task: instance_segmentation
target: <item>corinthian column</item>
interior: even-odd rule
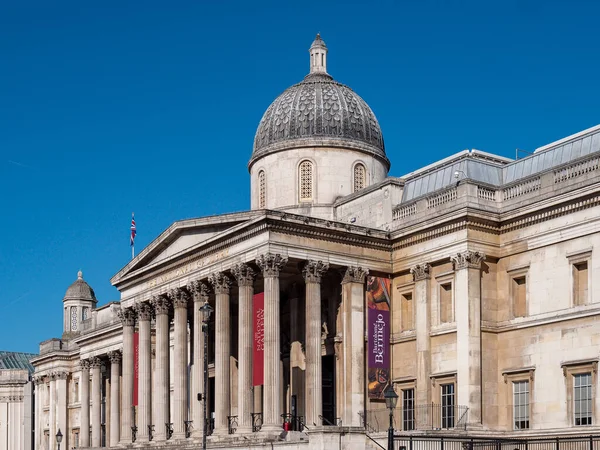
[[[416,325],[417,371],[416,396],[416,405],[429,405],[431,401],[430,392],[430,380],[429,382],[431,360],[430,353],[430,302],[429,298],[430,274],[430,265],[426,263],[414,266],[410,269],[415,285]],[[431,426],[432,418],[423,412],[423,414],[417,413],[416,417],[417,423],[417,429],[422,429]]]
[[[188,384],[187,363],[188,348],[187,329],[187,306],[189,297],[186,291],[179,289],[170,290],[169,296],[173,304],[174,310],[174,353],[174,378],[175,384],[174,388],[173,435],[173,439],[185,439],[186,435],[185,421],[187,421],[187,388]]]
[[[136,442],[149,442],[149,431],[148,426],[152,423],[151,416],[152,412],[151,399],[151,324],[152,310],[150,304],[143,302],[136,304],[139,330],[138,371],[138,399],[137,428],[137,437]]]
[[[57,427],[62,430],[67,430],[67,413],[68,415],[67,406],[67,379],[68,373],[64,371],[60,371],[56,373],[57,408]],[[69,439],[68,433],[66,437],[66,445],[68,445]],[[15,419],[15,422],[20,422],[20,417]],[[17,431],[18,427],[15,427],[15,431]]]
[[[253,410],[253,402],[252,377],[253,367],[252,356],[253,328],[252,316],[253,306],[252,302],[254,290],[253,286],[255,274],[253,270],[246,264],[238,264],[233,267],[232,271],[237,281],[239,288],[239,315],[238,368],[238,433],[248,433],[252,432],[252,420],[251,413]]]
[[[122,373],[121,419],[121,431],[120,436],[122,444],[128,444],[132,442],[132,415],[133,393],[134,369],[134,358],[133,339],[135,320],[135,312],[130,308],[122,308],[118,313],[123,325],[123,350]]]
[[[342,319],[343,337],[342,350],[345,367],[344,371],[346,391],[343,424],[349,426],[362,426],[359,414],[365,411],[365,343],[364,282],[368,271],[360,267],[348,267],[342,280],[342,296],[343,312]]]
[[[210,276],[209,281],[213,286],[215,293],[215,388],[215,434],[222,435],[228,435],[228,417],[230,409],[230,314],[229,297],[231,281],[229,277],[222,273],[215,273]]]
[[[110,384],[111,388],[110,399],[111,397],[110,412],[110,426],[109,447],[115,447],[119,444],[120,430],[119,428],[120,424],[120,410],[119,406],[120,388],[120,375],[121,351],[110,351],[108,355],[111,365],[111,379]]]
[[[170,422],[170,383],[169,360],[169,333],[170,323],[169,319],[170,303],[166,297],[162,296],[154,296],[151,302],[154,308],[156,317],[156,349],[154,403],[155,420],[154,421],[154,435],[153,440],[160,442],[166,440],[166,423]]]
[[[89,432],[90,426],[90,394],[89,390],[90,380],[90,367],[89,360],[85,359],[80,361],[81,373],[80,383],[81,387],[81,402],[80,425],[80,443],[81,447],[90,447],[90,436]]]
[[[281,428],[281,405],[280,398],[282,394],[280,356],[280,297],[279,274],[281,269],[287,262],[287,257],[270,253],[257,257],[256,264],[262,269],[264,280],[264,356],[263,425],[262,430],[269,432],[278,432]]]
[[[468,407],[468,421],[470,425],[481,425],[482,421],[481,357],[481,264],[485,257],[482,252],[466,251],[451,257],[456,272],[455,277],[456,292],[455,297],[455,310],[457,333],[457,395],[458,405]],[[457,422],[462,417],[456,417]]]
[[[304,266],[302,272],[306,285],[306,336],[305,340],[306,354],[305,389],[305,407],[306,421],[308,425],[321,426],[322,406],[322,377],[321,312],[321,277],[328,270],[329,264],[321,261],[308,261]]]
[[[92,380],[91,394],[92,400],[92,411],[91,418],[92,428],[91,447],[100,447],[101,439],[101,371],[102,363],[100,359],[96,357],[92,357],[90,360],[90,365]]]
[[[206,396],[204,392],[204,345],[203,318],[199,308],[206,302],[208,302],[208,286],[201,282],[195,281],[188,285],[188,290],[192,293],[194,313],[194,348],[192,378],[192,392],[195,396],[196,392],[202,395],[202,402],[192,400],[192,419],[193,425],[192,438],[202,438],[203,432],[205,426],[204,417],[204,408],[206,401]]]

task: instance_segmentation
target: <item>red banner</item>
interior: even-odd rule
[[[139,369],[139,333],[133,333],[134,357],[134,375],[133,398],[133,406],[138,406],[138,391]]]
[[[263,385],[264,381],[264,293],[260,293],[253,296],[253,386]]]

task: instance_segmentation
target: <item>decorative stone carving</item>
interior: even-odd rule
[[[281,269],[287,264],[288,258],[283,256],[279,254],[274,254],[268,253],[259,256],[256,260],[256,263],[261,269],[265,278],[272,277],[278,277]]]
[[[89,360],[90,367],[91,369],[104,366],[100,358],[96,357],[90,357]]]
[[[368,269],[364,269],[361,267],[349,266],[346,270],[343,278],[342,283],[343,284],[351,282],[356,283],[364,283],[365,279],[369,272]]]
[[[182,308],[187,308],[189,297],[188,293],[183,289],[177,288],[169,291],[168,295],[175,309]]]
[[[134,310],[131,308],[122,308],[118,310],[117,309],[117,314],[120,319],[121,319],[123,326],[128,326],[133,327],[135,324],[136,315]]]
[[[166,296],[159,295],[157,296],[152,296],[151,303],[154,309],[156,315],[162,315],[169,314],[171,304],[169,300]]]
[[[341,335],[337,334],[334,338],[334,353],[337,361],[338,360],[339,360],[342,353],[342,347],[343,339]]]
[[[79,366],[81,370],[89,370],[90,366],[90,361],[87,359],[81,359],[79,363]]]
[[[208,301],[209,293],[209,287],[204,283],[197,280],[190,283],[187,287],[188,290],[191,294],[194,302],[204,303]]]
[[[225,274],[220,272],[218,273],[214,273],[209,276],[209,282],[211,283],[216,294],[229,294],[231,285],[231,279]]]
[[[458,253],[450,258],[454,265],[455,270],[459,270],[467,268],[474,268],[479,269],[483,260],[485,260],[485,254],[481,252],[473,251],[467,251]]]
[[[431,267],[427,262],[422,264],[418,264],[411,268],[410,267],[410,272],[413,276],[413,279],[415,282],[423,280],[430,279],[430,271]]]
[[[149,303],[145,302],[140,302],[135,305],[135,309],[137,314],[137,317],[139,321],[148,321],[152,319],[152,315],[153,311],[151,306]]]
[[[306,283],[321,283],[321,279],[323,274],[329,269],[329,264],[322,261],[315,261],[311,260],[306,262],[306,263],[302,269],[302,273]]]
[[[122,354],[121,350],[114,350],[116,351],[112,351],[108,352],[108,357],[112,365],[113,364],[119,364],[122,358]]]
[[[53,378],[56,380],[66,380],[69,374],[68,372],[64,371],[57,371],[53,373]]]
[[[255,275],[254,270],[248,265],[244,263],[239,264],[235,264],[232,268],[232,272],[239,286],[253,286]]]

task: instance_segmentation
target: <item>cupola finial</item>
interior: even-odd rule
[[[83,275],[81,270],[79,270],[77,274],[78,279],[81,280],[83,279]]]
[[[325,43],[322,39],[320,33],[317,33],[316,37],[311,46],[309,51],[310,55],[310,73],[320,73],[327,74],[327,54],[328,50]]]

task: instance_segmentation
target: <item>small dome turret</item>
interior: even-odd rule
[[[91,311],[97,306],[97,300],[93,289],[83,278],[83,274],[81,270],[77,273],[77,279],[68,288],[63,299],[64,320],[63,325],[63,330],[64,334],[76,333],[81,331],[81,322],[91,317]]]
[[[63,301],[70,300],[86,300],[91,301],[95,303],[97,302],[94,291],[88,283],[84,281],[82,271],[80,270],[77,275],[77,280],[70,285],[67,290],[63,299]]]

